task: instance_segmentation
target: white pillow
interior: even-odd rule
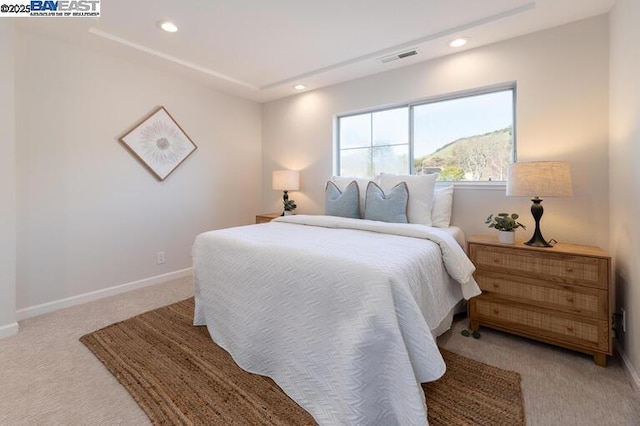
[[[432,226],[431,210],[433,206],[434,190],[437,174],[417,175],[395,175],[382,173],[380,177],[380,187],[386,192],[401,182],[406,182],[409,194],[407,213],[409,223],[414,223]]]
[[[453,184],[449,186],[440,188],[435,188],[434,193],[433,207],[431,212],[432,226],[437,227],[445,228],[450,226],[450,223],[452,211],[453,193],[454,189]]]
[[[333,176],[331,180],[338,188],[342,192],[344,192],[349,184],[353,181],[356,181],[358,186],[360,197],[359,203],[360,213],[360,218],[364,217],[365,200],[367,187],[369,182],[372,181],[378,184],[379,177],[373,179],[365,178],[348,177],[338,176]]]

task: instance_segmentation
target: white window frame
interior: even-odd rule
[[[365,114],[370,114],[404,107],[408,108],[409,144],[409,167],[408,174],[413,174],[414,151],[413,116],[415,107],[428,104],[481,95],[504,91],[512,91],[512,115],[513,129],[512,142],[511,163],[516,162],[517,154],[516,108],[517,94],[517,86],[516,82],[509,82],[490,86],[446,94],[422,99],[410,102],[350,112],[336,115],[334,119],[334,166],[333,175],[339,175],[340,171],[340,120],[343,118]],[[439,181],[438,184],[454,185],[458,188],[489,189],[503,190],[505,186],[505,181]]]

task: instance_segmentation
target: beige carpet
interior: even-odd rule
[[[80,339],[105,365],[132,395],[154,424],[185,424],[220,425],[234,424],[255,425],[308,425],[315,424],[311,416],[290,399],[273,381],[265,377],[248,373],[238,367],[228,353],[212,341],[205,327],[192,327],[193,309],[193,297],[137,316],[86,335]],[[494,367],[443,350],[448,372],[438,381],[423,385],[427,399],[430,425],[524,425],[524,416],[519,374]]]
[[[78,339],[83,335],[138,314],[182,300],[193,295],[193,287],[190,278],[165,283],[21,321],[20,334],[0,340],[0,425],[18,426],[85,425],[151,425],[148,417],[123,387],[95,356]],[[457,317],[452,330],[438,339],[440,346],[466,357],[505,369],[518,372],[521,376],[527,426],[596,426],[607,425],[640,426],[640,395],[633,390],[619,358],[610,358],[608,368],[597,367],[589,356],[483,328],[482,338],[478,340],[461,336],[459,332],[469,324],[465,318]]]

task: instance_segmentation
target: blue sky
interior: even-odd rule
[[[414,110],[414,142],[414,156],[418,157],[432,153],[442,146],[463,137],[481,134],[511,126],[513,120],[511,91],[503,91],[494,93],[416,106]]]
[[[414,107],[414,156],[418,157],[435,152],[439,148],[459,138],[481,134],[507,127],[512,124],[513,116],[512,90],[498,92],[419,105]],[[341,118],[340,136],[341,148],[369,147],[371,142],[372,126],[374,135],[374,145],[384,143],[408,143],[408,108],[404,107],[384,111]]]

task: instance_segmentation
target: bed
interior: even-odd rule
[[[435,342],[435,335],[450,327],[452,311],[460,301],[478,295],[480,291],[472,276],[474,268],[455,238],[460,233],[414,224],[398,224],[338,217],[297,215],[283,217],[268,223],[207,232],[197,237],[193,249],[195,292],[194,324],[207,326],[214,341],[230,353],[239,366],[250,372],[271,377],[290,397],[311,414],[319,424],[392,425],[427,424],[427,409],[420,383],[436,380],[444,374],[445,366]]]

